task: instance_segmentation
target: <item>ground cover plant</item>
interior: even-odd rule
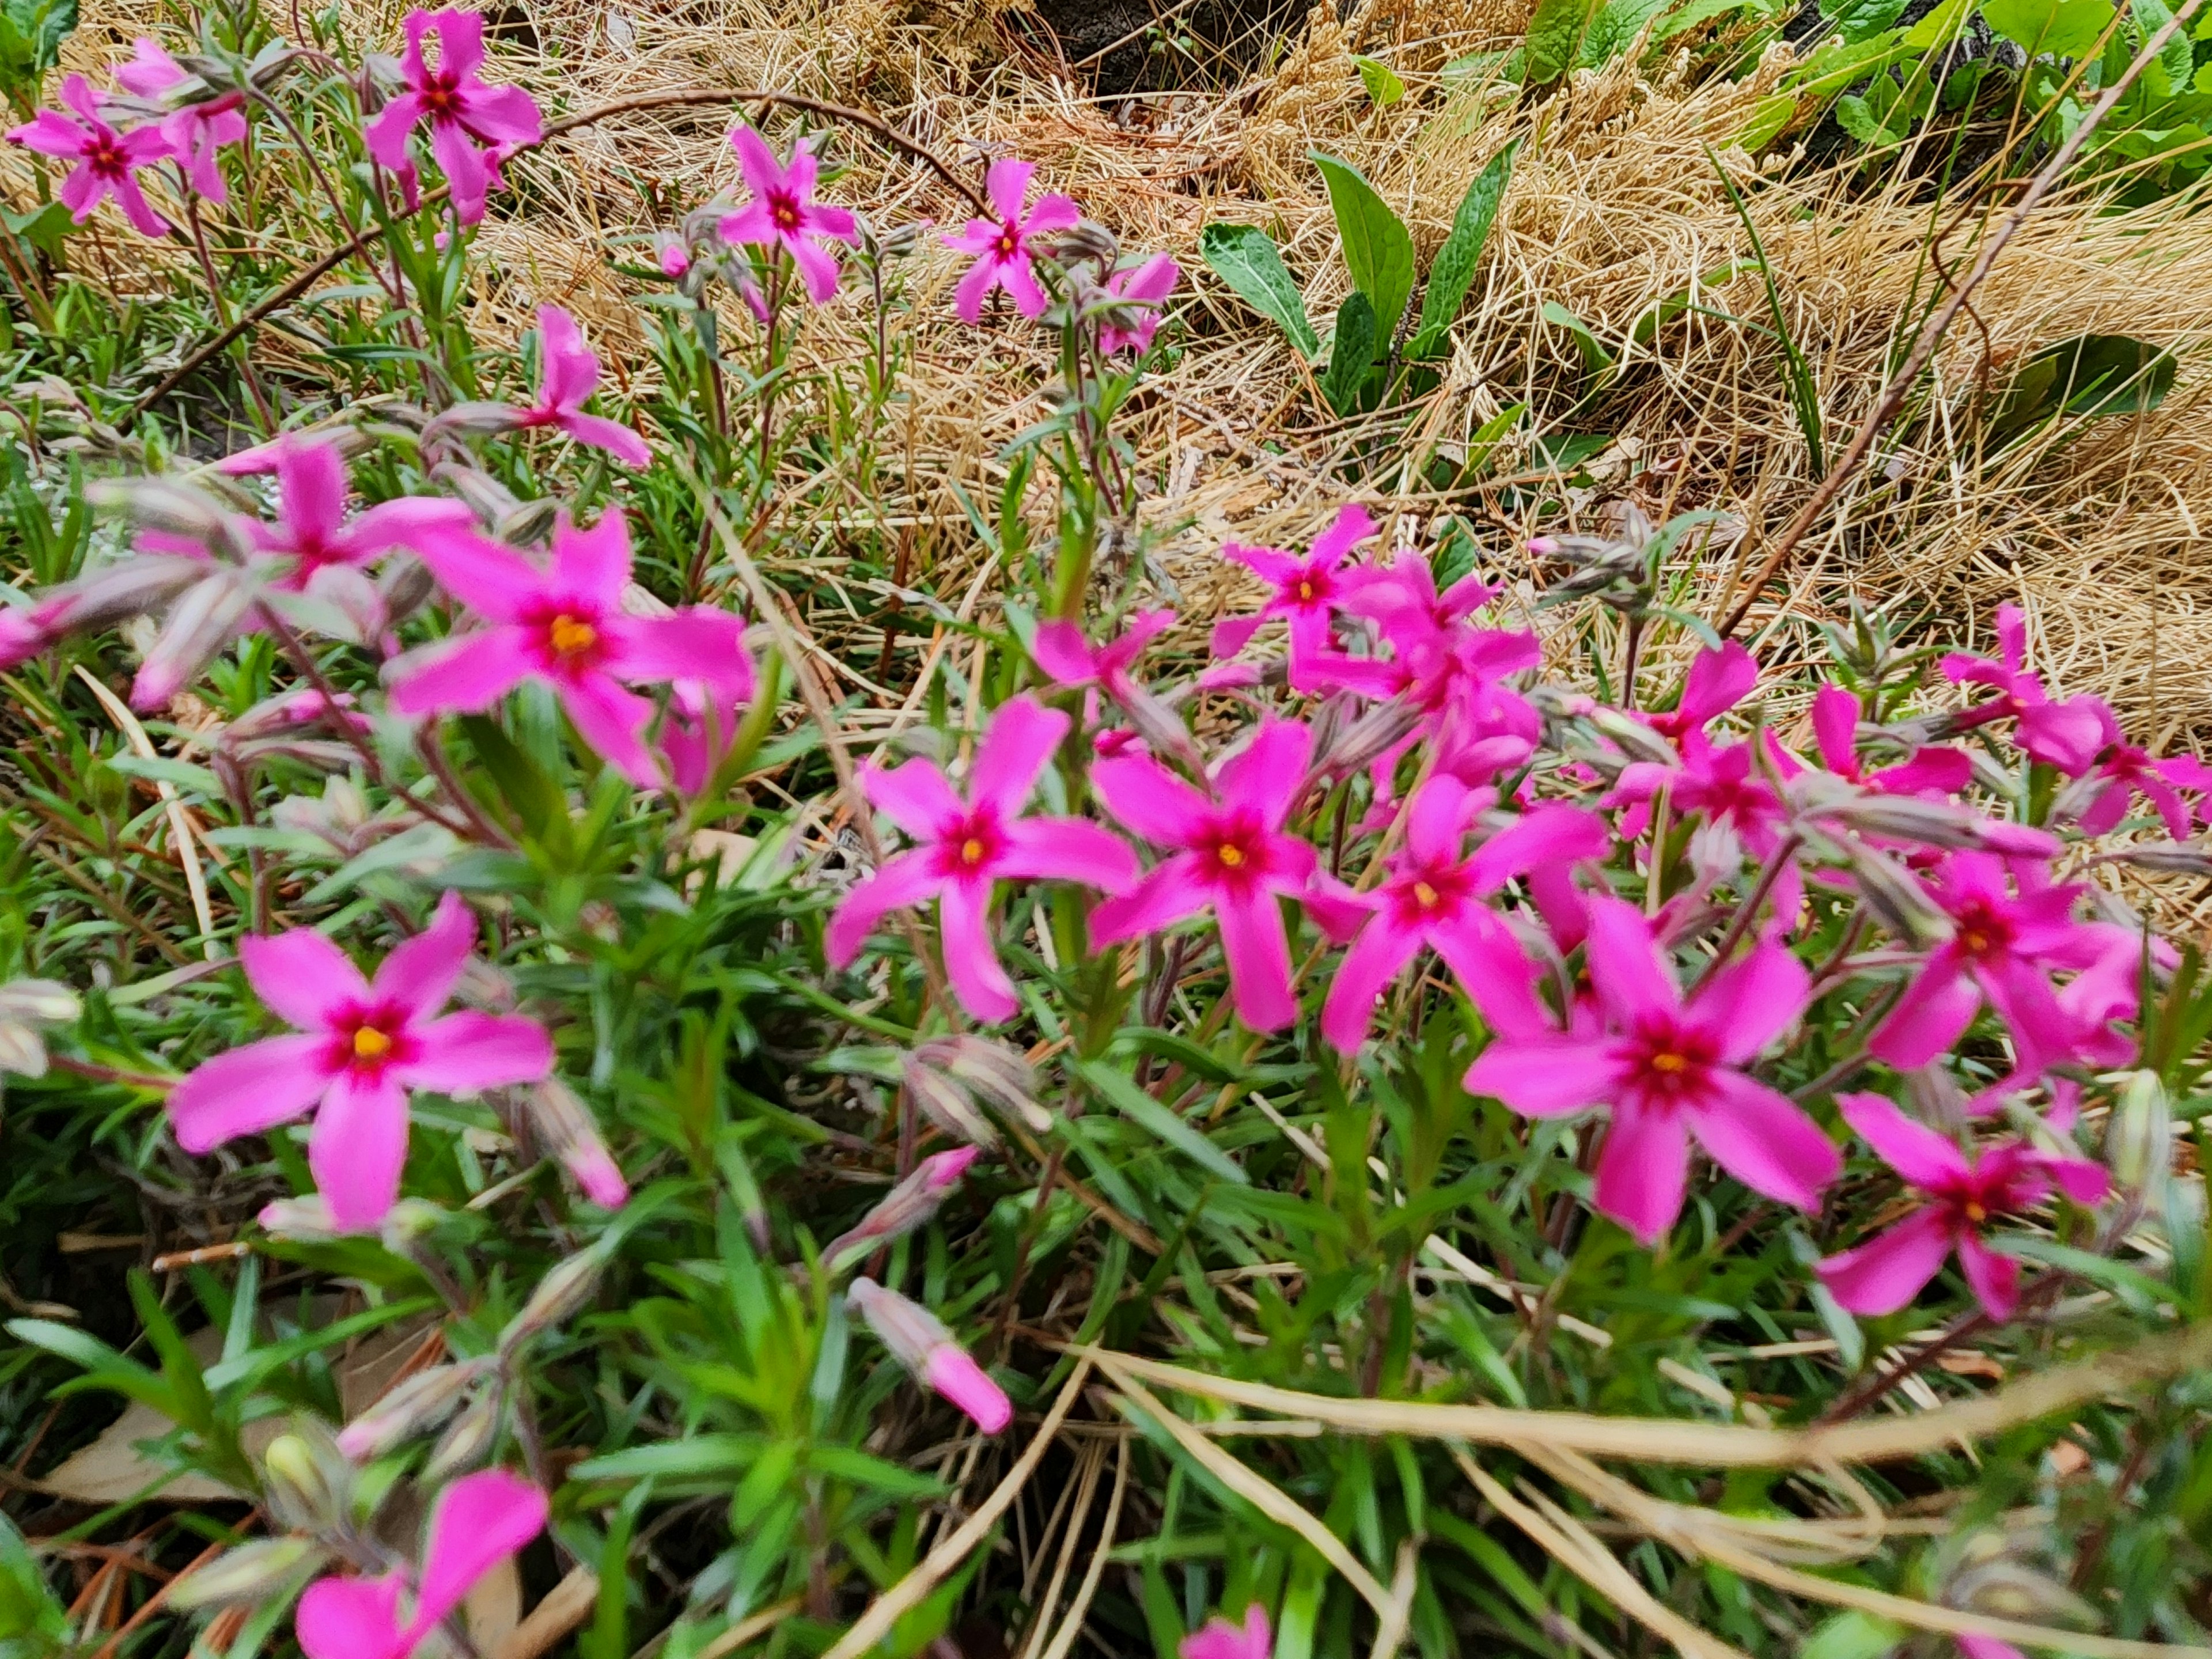
[[[11,0],[0,683],[0,1650],[399,1659],[785,1656],[2203,1653],[2212,1618],[2203,1198],[2210,984],[2195,921],[2212,771],[2195,756],[2193,696],[2051,646],[2064,600],[2019,580],[2033,542],[2096,507],[2123,549],[2201,500],[2182,441],[2115,471],[2186,419],[2195,341],[2082,301],[2154,283],[2189,230],[2193,9],[1844,14],[1801,57],[1759,7],[1316,15],[1258,100],[1200,64],[1140,120],[1134,154],[1182,143],[1174,126],[1249,127],[1227,202],[985,139],[926,75],[983,40],[1012,68],[957,68],[986,112],[1040,46],[1018,18],[820,20],[820,57],[553,74],[551,9],[310,14],[246,5],[86,20]],[[1616,173],[1674,169],[1664,187],[1695,233],[1604,284],[1516,279],[1580,257],[1561,182],[1610,145]],[[1881,328],[1855,334],[1820,261],[1917,250]],[[1966,538],[2011,562],[2008,604],[1869,544]],[[592,165],[629,191],[619,226],[592,221],[590,272],[558,274]],[[2036,309],[2006,289],[2069,234],[2087,274]],[[1962,82],[1955,48],[2065,30]],[[1659,137],[1632,166],[1609,125],[1634,94]],[[1783,147],[1835,112],[1839,161]]]

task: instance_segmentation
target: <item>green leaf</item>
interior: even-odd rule
[[[1823,3],[1822,15],[1832,23],[1837,38],[1848,44],[1856,44],[1895,26],[1909,0],[1838,0],[1832,4]]]
[[[1891,131],[1877,118],[1867,100],[1857,94],[1847,94],[1837,100],[1833,112],[1838,124],[1853,139],[1868,145],[1889,145],[1902,142],[1904,135]]]
[[[1748,153],[1757,154],[1782,133],[1796,116],[1798,99],[1795,93],[1783,92],[1771,95],[1754,106],[1749,119],[1737,135],[1735,143]]]
[[[59,258],[65,240],[76,227],[68,206],[58,200],[45,204],[32,212],[19,214],[0,207],[0,218],[11,231],[52,259]]]
[[[1278,325],[1309,362],[1320,356],[1320,343],[1307,314],[1298,289],[1287,270],[1273,240],[1260,228],[1251,225],[1210,224],[1200,232],[1200,252],[1209,268],[1253,308]]]
[[[1323,174],[1340,234],[1346,263],[1357,286],[1373,307],[1376,340],[1386,343],[1395,333],[1412,289],[1414,267],[1412,239],[1405,226],[1356,168],[1339,159],[1316,150],[1310,155]]]
[[[0,9],[28,57],[23,70],[33,79],[58,64],[62,41],[76,27],[79,19],[78,0],[7,0]]]
[[[1376,335],[1375,313],[1365,293],[1356,290],[1344,301],[1337,318],[1328,366],[1320,385],[1332,409],[1341,416],[1353,413],[1373,359]]]
[[[1556,80],[1577,60],[1590,19],[1591,0],[1539,0],[1525,37],[1524,79],[1526,84],[1540,87]]]
[[[2021,46],[2032,55],[2047,54],[2064,58],[2077,58],[2091,49],[2111,21],[2114,9],[2109,0],[1988,0],[1982,11],[1984,20],[1995,33]]]
[[[543,842],[556,820],[566,825],[567,805],[556,785],[496,722],[483,715],[464,715],[459,721],[477,757],[498,789],[500,797],[526,835]]]
[[[1592,20],[1576,52],[1576,67],[1597,69],[1629,49],[1644,27],[1667,6],[1669,0],[1606,0]]]
[[[677,1480],[737,1480],[757,1462],[766,1443],[763,1436],[732,1433],[708,1433],[674,1441],[636,1446],[580,1462],[571,1470],[569,1479],[581,1482],[628,1481],[656,1477]]]
[[[1863,1611],[1853,1610],[1837,1614],[1820,1625],[1799,1649],[1799,1659],[1877,1659],[1894,1648],[1909,1634],[1904,1627]]]
[[[54,1322],[28,1318],[9,1321],[4,1328],[19,1340],[73,1362],[85,1370],[83,1385],[112,1390],[148,1406],[174,1422],[179,1413],[173,1392],[163,1378],[89,1334]]]
[[[2177,30],[2164,42],[2154,62],[2147,68],[2142,80],[2150,97],[2162,100],[2179,89],[2191,86],[2194,76],[2194,54],[2186,30]],[[2144,41],[2172,20],[2172,11],[2160,0],[2132,0],[2134,21]]]
[[[1936,8],[1908,29],[1903,42],[1911,51],[1923,52],[1948,42],[1963,28],[1975,0],[1942,0]]]
[[[1471,182],[1457,209],[1450,232],[1430,266],[1416,342],[1431,342],[1429,349],[1411,351],[1409,356],[1429,356],[1458,313],[1471,286],[1481,253],[1508,185],[1518,145],[1516,139],[1497,153]]]
[[[1407,93],[1403,82],[1389,66],[1373,58],[1355,55],[1352,60],[1370,100],[1378,107],[1388,107],[1401,100]]]
[[[2174,385],[2178,365],[2173,353],[2129,336],[2085,335],[2052,345],[2033,355],[2015,372],[1992,416],[1992,434],[2003,442],[2062,413],[2085,417],[2146,412],[2159,406]]]
[[[1541,307],[1541,315],[1546,321],[1565,330],[1577,345],[1586,373],[1600,373],[1612,367],[1615,359],[1585,323],[1555,301],[1546,301]]]
[[[1085,1061],[1076,1064],[1075,1072],[1099,1099],[1213,1174],[1238,1186],[1249,1185],[1249,1178],[1243,1169],[1194,1127],[1138,1087],[1131,1077],[1102,1063]]]

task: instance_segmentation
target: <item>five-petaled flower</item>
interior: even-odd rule
[[[2018,1305],[2019,1262],[1989,1249],[1982,1237],[1995,1217],[2026,1212],[2057,1187],[2078,1203],[2094,1204],[2106,1196],[2107,1173],[2094,1162],[2051,1154],[2021,1143],[2005,1143],[1969,1157],[1945,1136],[1908,1117],[1887,1098],[1871,1093],[1846,1093],[1836,1097],[1843,1117],[1905,1181],[1930,1200],[1875,1237],[1819,1263],[1816,1271],[1838,1304],[1853,1313],[1872,1316],[1890,1314],[1907,1305],[1955,1251],[1967,1283],[1984,1310],[1996,1321],[2009,1320]]]
[[[1690,1138],[1693,1137],[1729,1175],[1768,1197],[1810,1211],[1841,1166],[1836,1147],[1796,1105],[1742,1069],[1797,1018],[1807,1002],[1810,975],[1789,951],[1767,941],[1714,972],[1686,1001],[1647,921],[1632,904],[1598,896],[1589,902],[1588,972],[1604,1035],[1504,1036],[1480,1054],[1467,1075],[1466,1086],[1532,1115],[1559,1115],[1607,1104],[1613,1118],[1595,1170],[1595,1205],[1649,1245],[1672,1226],[1685,1200]]]
[[[817,202],[813,198],[820,163],[805,141],[795,146],[787,163],[779,162],[761,136],[750,125],[739,125],[729,136],[753,199],[720,221],[720,232],[725,241],[787,252],[796,265],[809,295],[817,305],[826,304],[836,294],[842,273],[837,261],[823,243],[859,244],[858,225],[849,210]]]
[[[1065,817],[1022,817],[1022,809],[1071,724],[1068,716],[1023,696],[1000,706],[976,750],[964,800],[933,763],[916,758],[894,769],[868,769],[860,780],[870,801],[918,844],[886,862],[842,900],[825,939],[830,961],[840,967],[854,958],[870,931],[889,911],[938,897],[945,969],[962,1005],[978,1020],[1001,1021],[1015,1015],[1019,1005],[990,939],[992,884],[1002,878],[1073,881],[1110,893],[1124,892],[1137,880],[1137,863],[1128,847],[1097,823]]]
[[[1972,779],[1972,763],[1964,750],[1940,746],[1924,746],[1898,764],[1871,770],[1864,766],[1856,750],[1856,733],[1861,711],[1859,697],[1832,682],[1824,682],[1815,693],[1809,715],[1816,745],[1825,767],[1838,777],[1881,793],[1901,795],[1948,795],[1966,788]]]
[[[277,490],[276,521],[251,523],[246,532],[258,554],[290,562],[276,585],[302,591],[325,568],[362,566],[396,547],[408,547],[425,535],[465,531],[473,520],[465,503],[446,497],[404,496],[372,506],[348,522],[344,515],[349,477],[341,450],[334,442],[285,436],[271,445]]]
[[[1331,653],[1333,617],[1351,586],[1342,568],[1354,545],[1376,534],[1375,524],[1361,505],[1351,502],[1340,509],[1329,528],[1316,538],[1304,559],[1280,549],[1234,543],[1224,544],[1222,556],[1247,567],[1270,586],[1272,592],[1257,612],[1217,622],[1211,640],[1215,656],[1231,656],[1241,650],[1261,625],[1280,617],[1288,625],[1290,683],[1295,690],[1317,690],[1324,677],[1316,675],[1316,665]]]
[[[263,1132],[316,1108],[307,1161],[336,1223],[347,1231],[374,1227],[397,1199],[409,1133],[409,1091],[471,1091],[535,1080],[550,1070],[553,1048],[544,1027],[526,1018],[467,1011],[440,1016],[470,959],[476,921],[456,894],[447,892],[427,929],[392,949],[371,981],[326,937],[310,927],[242,940],[239,954],[249,982],[264,1002],[300,1032],[261,1040],[215,1056],[179,1081],[167,1104],[179,1146],[195,1155],[235,1138]]]
[[[7,139],[39,154],[77,163],[58,188],[58,197],[77,224],[86,223],[102,200],[112,198],[137,230],[150,237],[166,237],[171,227],[149,203],[134,174],[171,156],[172,141],[155,125],[119,131],[104,118],[98,96],[82,75],[70,74],[64,82],[60,100],[74,114],[41,108],[31,121],[9,130]]]
[[[1127,349],[1141,357],[1150,349],[1160,323],[1164,305],[1180,279],[1180,267],[1170,255],[1160,252],[1140,264],[1113,271],[1103,284],[1105,290],[1121,303],[1115,311],[1129,314],[1125,321],[1109,320],[1100,328],[1098,347],[1108,356]]]
[[[629,466],[641,468],[650,464],[651,453],[644,440],[633,428],[611,419],[583,413],[583,407],[597,388],[600,367],[573,317],[563,308],[548,305],[538,309],[539,370],[537,403],[521,414],[518,424],[526,428],[552,427],[577,441],[607,452]]]
[[[1080,210],[1073,198],[1060,193],[1047,193],[1031,207],[1024,208],[1035,164],[1009,157],[994,162],[987,174],[986,191],[997,218],[970,218],[962,233],[942,239],[950,249],[975,256],[975,264],[958,284],[956,295],[957,314],[968,323],[980,322],[985,299],[994,289],[1004,289],[1024,317],[1041,317],[1050,303],[1034,273],[1035,237],[1073,228],[1080,221]]]
[[[493,1568],[523,1548],[544,1529],[550,1511],[544,1493],[533,1484],[504,1470],[489,1469],[457,1479],[440,1494],[431,1513],[420,1576],[401,1567],[376,1577],[328,1577],[313,1583],[301,1597],[295,1615],[295,1632],[307,1659],[410,1659]]]
[[[489,623],[393,665],[392,706],[404,715],[483,711],[526,679],[550,684],[584,740],[627,778],[647,787],[661,781],[643,734],[653,717],[653,705],[623,683],[694,681],[733,693],[750,682],[739,617],[710,608],[690,608],[649,618],[624,614],[621,599],[632,569],[629,543],[623,515],[610,508],[590,530],[557,520],[550,571],[541,571],[517,551],[466,532],[420,538],[415,549],[447,591]]]
[[[482,15],[453,8],[433,13],[417,8],[405,20],[406,43],[401,65],[405,85],[367,125],[363,137],[375,161],[406,179],[413,173],[407,145],[414,128],[428,120],[433,154],[447,179],[458,218],[465,226],[482,220],[489,191],[500,185],[498,161],[514,147],[537,143],[542,137],[541,115],[533,100],[521,88],[487,84],[477,73],[484,60]],[[425,59],[424,41],[434,33],[439,41],[435,66]]]
[[[1952,652],[1940,660],[1941,672],[1952,684],[1988,685],[2000,695],[1960,716],[1961,725],[1978,725],[2002,718],[2014,718],[2018,744],[2034,760],[2076,776],[2094,761],[2105,734],[2094,699],[2051,700],[2037,675],[2026,670],[2027,623],[2022,611],[2008,604],[1999,606],[1996,617],[2000,654],[1994,659]]]
[[[222,146],[244,141],[249,129],[241,108],[245,94],[233,91],[213,98],[188,102],[161,118],[160,127],[188,188],[216,204],[228,203],[227,185],[219,166],[218,152]],[[141,36],[134,43],[133,58],[116,64],[116,81],[125,91],[141,97],[155,98],[191,78],[153,38]]]

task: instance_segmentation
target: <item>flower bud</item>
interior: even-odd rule
[[[36,1079],[44,1075],[47,1068],[47,1054],[40,1025],[74,1022],[80,1013],[79,1000],[66,986],[50,981],[25,978],[0,986],[0,1073],[11,1073]]]
[[[440,1425],[459,1408],[471,1390],[497,1367],[489,1357],[432,1367],[398,1384],[381,1400],[339,1433],[336,1442],[340,1453],[355,1463],[367,1462],[392,1451],[405,1441]]]
[[[1680,765],[1680,758],[1665,738],[1631,715],[1603,704],[1594,708],[1588,716],[1593,726],[1635,760],[1654,763],[1672,768]]]
[[[2142,1191],[2162,1182],[2171,1168],[2172,1138],[2172,1109],[2161,1080],[2156,1073],[2142,1069],[2130,1075],[2110,1111],[2106,1139],[2106,1161],[2115,1185],[2126,1191]]]
[[[133,707],[143,709],[163,707],[196,676],[235,633],[240,622],[261,595],[261,584],[255,577],[234,568],[217,566],[182,594],[172,608],[155,642],[146,653],[130,695]]]
[[[978,1155],[976,1147],[970,1146],[926,1158],[875,1206],[857,1226],[832,1243],[824,1251],[822,1258],[831,1272],[919,1229],[932,1218]]]
[[[303,1419],[298,1427],[273,1439],[262,1453],[264,1494],[271,1516],[289,1530],[318,1534],[334,1530],[348,1519],[354,1486],[352,1468],[319,1424]]]
[[[606,1147],[586,1106],[573,1090],[558,1078],[550,1077],[529,1087],[521,1096],[525,1114],[545,1149],[561,1162],[591,1201],[608,1210],[618,1207],[627,1200],[629,1190],[622,1172]]]
[[[1861,833],[1947,848],[1969,848],[2017,856],[2049,857],[2060,850],[2058,839],[2031,826],[1985,818],[1953,804],[1918,797],[1857,793],[1810,809],[1814,814],[1844,824]]]
[[[1110,269],[1119,256],[1120,246],[1117,236],[1109,228],[1085,218],[1073,228],[1050,239],[1048,245],[1054,257],[1064,264],[1084,259],[1096,263],[1102,270]]]
[[[997,1434],[1012,1419],[1012,1406],[1002,1390],[956,1342],[942,1322],[920,1305],[865,1277],[856,1279],[848,1293],[848,1306],[860,1316],[899,1364],[974,1420],[987,1433]]]
[[[1866,906],[1892,934],[1916,948],[1929,948],[1951,938],[1954,930],[1951,921],[1909,872],[1881,852],[1850,836],[1836,843],[1856,878],[1860,895]]]
[[[2191,875],[2212,875],[2212,851],[2199,842],[2163,842],[2134,845],[2118,850],[2114,856],[2130,865],[2160,872]]]
[[[525,411],[514,406],[494,401],[474,401],[458,404],[441,413],[426,425],[421,436],[424,448],[434,448],[455,437],[494,435],[518,429],[523,425]]]
[[[994,1149],[1000,1145],[999,1133],[977,1107],[967,1091],[910,1054],[902,1059],[902,1085],[916,1106],[936,1127],[980,1148]]]
[[[43,635],[104,628],[162,605],[207,573],[206,562],[186,556],[143,555],[123,560],[49,592],[24,615],[28,626]]]
[[[233,1549],[206,1565],[173,1580],[167,1598],[170,1606],[184,1612],[213,1607],[243,1607],[273,1600],[294,1579],[306,1577],[327,1559],[325,1549],[308,1538],[289,1536],[254,1540]]]
[[[418,1480],[426,1487],[434,1489],[453,1477],[485,1463],[495,1449],[505,1422],[504,1397],[496,1389],[482,1396],[454,1419],[424,1464]]]
[[[602,1249],[596,1248],[567,1256],[547,1272],[523,1308],[501,1334],[499,1346],[502,1352],[512,1352],[574,1314],[591,1300],[605,1261]]]

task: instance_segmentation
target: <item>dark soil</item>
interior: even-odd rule
[[[1063,57],[1093,91],[1109,94],[1226,85],[1268,64],[1280,35],[1300,26],[1310,8],[1310,0],[1194,0],[1179,10],[1172,0],[1037,0],[1036,11],[1057,40]]]

